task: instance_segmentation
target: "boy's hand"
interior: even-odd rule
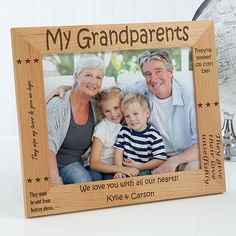
[[[137,169],[138,169],[138,167],[139,165],[132,159],[128,157],[128,158],[123,160],[123,165],[127,167],[133,167]]]

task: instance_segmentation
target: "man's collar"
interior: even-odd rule
[[[172,84],[172,91],[173,101],[173,105],[178,105],[183,106],[184,104],[182,96],[182,92],[179,84],[173,77]]]

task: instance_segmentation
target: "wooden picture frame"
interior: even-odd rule
[[[21,28],[15,28],[11,30],[12,35],[13,55],[15,78],[16,95],[23,176],[24,195],[26,216],[31,217],[102,208],[179,198],[219,193],[225,192],[224,159],[221,138],[220,113],[218,89],[214,27],[213,21],[191,21],[189,22],[157,23],[139,24],[96,25],[80,26],[43,27]],[[124,50],[130,50],[154,48],[172,48],[175,47],[190,47],[192,51],[195,96],[201,169],[194,171],[187,171],[121,179],[117,179],[79,184],[58,186],[51,185],[48,157],[48,144],[47,127],[45,107],[42,57],[47,54],[54,54]],[[104,37],[112,31],[118,34],[116,41],[113,37]]]

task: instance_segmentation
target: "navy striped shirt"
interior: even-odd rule
[[[145,163],[153,159],[167,160],[167,156],[162,138],[159,133],[154,127],[149,124],[148,124],[147,128],[143,131],[139,132],[132,129],[126,126],[123,126],[120,131],[118,135],[116,143],[114,145],[115,148],[123,149],[124,150],[123,157],[126,158],[130,157],[131,158],[135,161],[141,164],[141,163]]]

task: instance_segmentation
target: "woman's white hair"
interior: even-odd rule
[[[104,62],[102,58],[93,54],[89,55],[87,55],[82,57],[78,62],[78,64],[75,70],[74,77],[74,81],[73,88],[75,88],[77,84],[76,77],[83,69],[96,69],[94,68],[103,69],[104,73],[105,71],[105,67]]]
[[[75,70],[75,73],[80,73],[83,69],[92,68],[97,68],[104,69],[104,62],[102,58],[93,54],[91,55],[87,55],[81,58],[78,62],[78,64]]]

